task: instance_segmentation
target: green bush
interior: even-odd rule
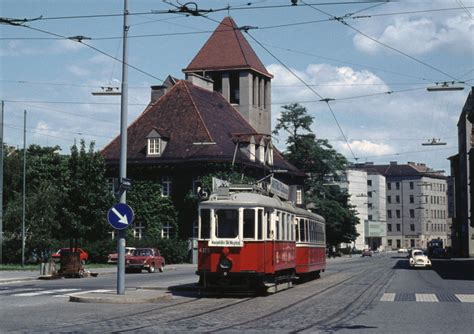
[[[188,260],[189,256],[189,245],[187,241],[175,238],[167,239],[160,239],[144,238],[139,240],[137,239],[132,239],[127,241],[127,246],[139,248],[147,248],[145,247],[158,248],[162,256],[164,257],[167,264],[171,264],[182,263]]]
[[[85,243],[80,247],[84,249],[89,254],[89,258],[88,262],[93,263],[106,263],[108,258],[108,254],[116,252],[117,242],[116,240],[107,239],[107,240]]]

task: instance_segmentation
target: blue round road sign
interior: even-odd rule
[[[107,215],[107,219],[110,225],[114,228],[120,230],[127,228],[132,222],[134,217],[133,210],[127,205],[123,203],[116,203],[113,207],[109,209]]]

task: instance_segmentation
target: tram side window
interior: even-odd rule
[[[280,226],[281,222],[280,217],[280,212],[277,212],[276,217],[275,225],[276,231],[276,239],[279,240],[280,240]]]
[[[299,222],[300,238],[301,242],[305,242],[306,241],[305,238],[305,224],[304,219],[300,219]]]
[[[263,211],[264,210],[260,209],[258,211],[258,224],[257,231],[258,235],[257,236],[258,240],[262,240],[263,238]]]
[[[286,233],[287,235],[287,215],[284,213],[282,213],[281,216],[282,229],[281,238],[282,240],[286,240],[287,238]]]
[[[200,238],[203,239],[209,239],[210,237],[211,230],[210,213],[210,209],[202,209],[200,213],[201,217],[200,223],[201,223],[201,230]]]
[[[238,235],[239,219],[239,215],[238,210],[232,209],[221,209],[216,211],[215,217],[216,231],[216,236],[219,238],[236,238]]]
[[[251,209],[244,209],[244,220],[243,218],[244,226],[244,238],[255,238],[255,210]]]
[[[267,220],[266,219],[267,225],[267,238],[270,239],[272,238],[271,221],[271,217],[272,215],[270,211],[268,210],[265,211],[265,212]]]
[[[299,219],[296,218],[295,223],[296,221],[296,236],[295,234],[296,241],[301,241],[300,238],[299,222]]]

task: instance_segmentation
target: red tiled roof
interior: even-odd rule
[[[255,131],[244,119],[223,97],[220,93],[204,89],[196,86],[187,81],[182,80],[172,87],[169,92],[156,101],[150,104],[145,110],[128,128],[128,163],[161,164],[192,161],[215,162],[232,162],[235,149],[235,134],[255,134],[260,139]],[[168,142],[162,155],[158,157],[146,157],[147,136],[153,129],[167,138]],[[119,160],[120,147],[119,136],[113,140],[102,150],[102,154],[109,163],[115,163]],[[274,168],[287,170],[292,174],[302,176],[302,172],[284,160],[280,153],[274,149]],[[263,165],[251,161],[241,154],[237,154],[236,162],[259,166]]]
[[[252,69],[268,77],[273,77],[266,69],[257,56],[241,32],[232,18],[226,16],[201,49],[188,66],[182,71],[187,72],[202,71],[235,69]]]

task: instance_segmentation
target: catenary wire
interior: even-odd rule
[[[391,46],[376,39],[356,28],[351,25],[344,20],[344,18],[338,18],[331,14],[312,5],[309,5],[310,8],[323,14],[333,18],[335,20],[357,32],[361,35],[371,40],[376,43],[381,45],[412,60],[432,69],[433,70],[446,76],[457,81],[460,80],[442,70],[439,69],[423,61],[404,52]],[[304,3],[304,1],[301,2]]]

